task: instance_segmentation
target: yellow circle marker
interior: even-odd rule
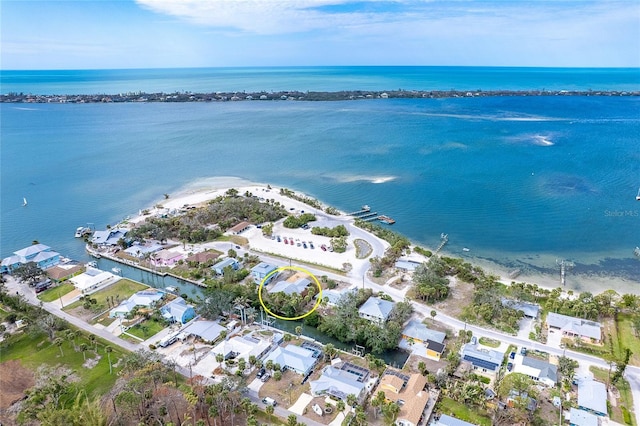
[[[276,269],[267,275],[261,282],[258,289],[258,295],[260,303],[267,313],[279,319],[291,321],[303,319],[315,311],[322,301],[322,291],[321,284],[315,276],[307,270],[303,268],[295,266],[285,266]],[[287,270],[293,270],[302,272],[310,276],[315,282],[319,290],[319,291],[316,303],[310,311],[302,315],[294,317],[286,317],[278,315],[272,312],[265,304],[262,297],[262,290],[269,278],[278,273]]]

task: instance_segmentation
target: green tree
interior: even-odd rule
[[[37,283],[43,278],[45,274],[43,270],[34,262],[28,262],[19,266],[12,271],[12,275],[20,279],[20,281],[27,282],[31,287]]]
[[[85,343],[81,343],[79,346],[80,351],[82,352],[84,361],[86,361],[86,352],[88,349],[88,345]]]
[[[394,425],[400,410],[400,406],[394,402],[389,403],[382,406],[382,411],[385,425],[391,426]]]
[[[431,319],[432,317],[432,322],[434,321],[437,314],[438,313],[434,310],[431,310],[430,313]]]
[[[62,349],[62,345],[64,341],[62,338],[58,337],[56,337],[53,343],[57,346],[58,346],[62,357],[64,357],[64,354]]]
[[[105,348],[105,351],[108,357],[109,369],[111,375],[112,373],[112,368],[111,357],[111,353],[113,350],[114,349],[110,346],[108,344]]]
[[[374,415],[376,419],[386,403],[386,397],[384,392],[383,391],[379,391],[376,395],[371,401],[372,408],[373,406],[374,408]]]
[[[292,414],[287,417],[287,426],[297,426],[297,416],[294,414]]]
[[[357,398],[356,395],[352,394],[348,394],[346,398],[346,401],[349,406],[353,407],[355,406],[357,402]]]
[[[274,412],[274,407],[271,405],[267,405],[265,409],[265,411],[268,415],[270,420],[271,420]]]

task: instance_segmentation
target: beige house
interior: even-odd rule
[[[409,376],[400,373],[396,374],[387,372],[382,378],[374,394],[377,395],[380,391],[384,392],[386,399],[397,403],[400,407],[400,411],[397,418],[396,424],[400,426],[415,426],[419,424],[429,400],[429,393],[425,388],[427,384],[427,378],[419,374],[413,374]]]

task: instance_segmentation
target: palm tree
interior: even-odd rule
[[[73,330],[67,330],[66,333],[66,337],[73,345],[74,350],[76,350],[76,339],[79,333]]]
[[[274,407],[271,405],[267,405],[265,409],[265,410],[269,417],[269,420],[271,420],[274,412]]]
[[[110,355],[113,350],[114,349],[110,346],[108,344],[105,348],[105,352],[107,353],[109,365],[110,374],[112,374],[112,366],[111,362]]]
[[[374,408],[374,414],[376,419],[377,419],[379,412],[383,409],[386,402],[386,397],[384,392],[383,391],[379,391],[376,395],[371,401],[371,404]]]
[[[86,352],[88,348],[88,345],[85,343],[81,343],[79,346],[81,353],[82,351],[84,361],[86,361]]]
[[[339,412],[343,412],[345,409],[346,408],[345,403],[344,401],[340,399],[337,403],[336,406],[336,410]]]
[[[94,351],[98,352],[97,351],[97,340],[95,335],[91,334],[88,337],[89,340],[94,347]]]
[[[399,414],[400,409],[399,405],[394,402],[390,402],[390,403],[383,406],[382,409],[385,425],[392,426],[394,425],[397,418],[398,412]]]
[[[216,362],[220,363],[220,364],[224,361],[224,357],[221,353],[217,353],[219,354],[216,354],[215,359],[216,357]]]
[[[437,314],[438,313],[434,310],[431,310],[430,315],[432,318],[432,322],[433,322]]]
[[[62,338],[58,337],[52,342],[57,346],[58,346],[61,353],[61,356],[64,357],[64,354],[62,349],[62,345],[64,341]]]
[[[357,401],[357,397],[353,394],[348,394],[346,398],[346,401],[349,406],[353,407],[356,405]]]

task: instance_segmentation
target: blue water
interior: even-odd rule
[[[502,67],[435,67],[371,66],[367,67],[299,67],[161,69],[108,70],[0,71],[1,93],[62,94],[114,94],[140,91],[150,93],[161,92],[272,91],[288,91],[391,90],[401,89],[410,90],[507,90],[602,90],[635,91],[640,90],[640,69],[634,68],[524,68]]]
[[[634,199],[640,185],[640,97],[500,97],[494,98],[379,100],[332,102],[262,102],[150,104],[0,104],[2,142],[0,164],[1,191],[0,254],[4,257],[37,239],[72,257],[85,260],[82,243],[72,237],[76,227],[91,222],[100,229],[161,199],[163,193],[173,193],[199,179],[212,176],[234,176],[298,189],[349,212],[365,203],[397,220],[394,229],[425,245],[436,246],[443,231],[450,235],[446,250],[455,255],[553,274],[557,257],[576,261],[575,272],[587,272],[624,278],[635,290],[640,282],[640,262],[633,258],[633,248],[640,245],[640,203]],[[468,74],[471,87],[493,78]],[[256,71],[248,70],[243,78],[248,82]],[[583,77],[593,82],[602,71]],[[373,74],[368,80],[384,86]],[[29,200],[28,207],[21,207],[23,196]]]

